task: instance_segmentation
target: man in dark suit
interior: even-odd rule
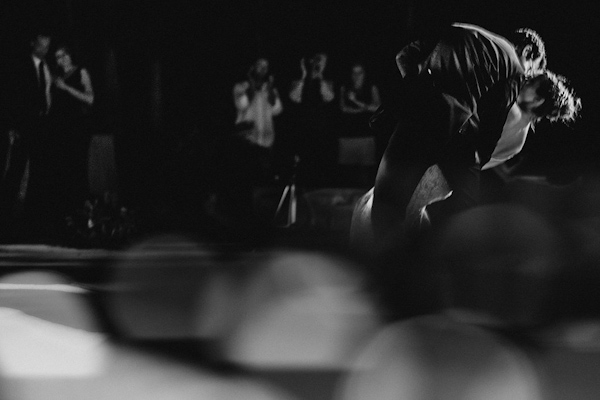
[[[51,76],[45,58],[50,47],[51,39],[49,33],[36,33],[29,43],[29,52],[16,57],[3,67],[4,72],[2,95],[2,113],[0,139],[0,216],[0,228],[3,234],[9,236],[15,233],[15,229],[23,227],[23,222],[31,223],[43,219],[42,211],[43,197],[49,183],[47,177],[48,165],[44,160],[45,153],[44,149],[47,138],[47,117],[51,104],[50,88]],[[18,220],[22,209],[24,220]]]

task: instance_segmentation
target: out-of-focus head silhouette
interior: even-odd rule
[[[459,322],[442,315],[427,315],[406,320],[389,325],[380,330],[359,353],[353,368],[337,386],[335,400],[377,399],[382,400],[475,400],[486,399],[509,400],[542,400],[539,378],[531,362],[524,353],[502,341],[499,337],[483,329]]]
[[[127,338],[140,339],[173,339],[190,338],[195,336],[196,298],[204,286],[213,263],[212,252],[190,238],[174,234],[166,234],[149,238],[133,246],[124,252],[115,263],[112,286],[107,295],[108,312],[120,334]]]
[[[362,275],[356,266],[346,260],[319,252],[301,251],[272,251],[260,265],[256,265],[245,288],[242,317],[231,332],[226,343],[226,354],[229,359],[239,364],[253,367],[320,368],[342,368],[348,365],[349,360],[365,339],[379,326],[380,317],[374,303],[362,290]]]
[[[448,284],[446,292],[449,307],[456,307],[486,314],[493,317],[500,323],[510,326],[526,326],[538,324],[543,318],[551,285],[561,267],[563,254],[560,237],[555,227],[547,220],[529,209],[514,205],[489,205],[472,209],[455,216],[441,232],[436,247],[436,257]]]

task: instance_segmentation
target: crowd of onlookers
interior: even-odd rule
[[[376,142],[376,137],[369,128],[369,118],[381,104],[381,96],[378,86],[368,72],[365,63],[357,61],[344,68],[344,78],[339,82],[333,80],[327,72],[328,53],[318,52],[309,57],[301,59],[299,65],[300,74],[286,87],[278,87],[269,68],[269,59],[259,57],[250,67],[245,80],[235,84],[233,90],[234,103],[236,110],[235,135],[242,140],[251,156],[249,160],[253,173],[263,182],[277,174],[276,163],[281,160],[282,153],[290,159],[299,156],[299,178],[305,186],[314,188],[331,186],[356,187],[370,187],[379,156],[385,143]],[[287,123],[283,124],[278,117],[285,113]]]
[[[200,191],[216,194],[220,213],[232,218],[253,213],[255,188],[263,186],[285,186],[293,178],[299,186],[308,190],[329,187],[345,187],[366,189],[372,185],[379,160],[385,146],[385,138],[377,137],[369,127],[369,118],[381,103],[380,90],[362,61],[347,64],[342,81],[334,82],[327,73],[328,55],[322,51],[300,60],[298,76],[289,85],[280,86],[275,81],[267,58],[258,58],[251,65],[244,80],[233,84],[233,105],[236,111],[235,120],[231,122],[232,132],[221,132],[218,139],[221,146],[212,150],[210,170],[215,172]],[[72,47],[46,32],[33,34],[26,48],[4,65],[7,77],[3,84],[2,113],[2,179],[0,183],[0,218],[5,240],[48,240],[61,230],[76,229],[72,234],[82,231],[80,225],[94,222],[88,215],[94,204],[106,204],[107,208],[115,207],[117,187],[114,147],[111,135],[95,135],[91,117],[95,101],[93,78]],[[195,174],[199,171],[178,171],[177,174]],[[38,232],[39,239],[32,238],[32,232]]]
[[[369,119],[382,103],[379,86],[365,62],[356,60],[341,67],[341,73],[329,73],[329,55],[325,52],[316,52],[300,59],[297,72],[290,73],[290,82],[275,80],[268,57],[258,57],[250,66],[244,79],[234,83],[232,91],[235,114],[232,131],[222,149],[219,153],[223,155],[215,165],[221,175],[216,187],[217,202],[224,214],[247,215],[252,213],[253,198],[256,188],[274,186],[282,189],[293,181],[303,193],[324,188],[350,188],[366,190],[373,185],[376,171],[387,139],[370,128]]]

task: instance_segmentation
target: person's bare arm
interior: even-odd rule
[[[295,103],[302,103],[302,94],[304,86],[304,81],[307,75],[307,71],[304,57],[300,61],[300,65],[302,73],[301,77],[299,80],[292,82],[292,86],[289,95],[290,99]]]
[[[92,84],[91,79],[86,69],[81,69],[81,82],[84,89],[83,91],[78,90],[75,88],[66,84],[62,78],[56,78],[55,83],[56,87],[67,92],[73,97],[82,102],[90,106],[94,104],[94,93]]]
[[[320,91],[324,102],[328,103],[334,100],[335,96],[335,92],[334,90],[333,83],[329,81],[322,79],[321,82],[320,87]]]
[[[381,100],[378,88],[375,84],[371,88],[372,95],[371,96],[371,102],[367,105],[367,109],[369,112],[373,112],[377,111],[377,110],[381,104]]]
[[[362,107],[360,108],[353,107],[347,102],[352,100],[354,104],[359,105],[351,99],[351,92],[347,92],[345,86],[340,87],[340,97],[339,104],[340,110],[344,113],[350,114],[354,114],[359,113],[363,111]]]
[[[249,82],[242,82],[244,83],[239,83],[234,86],[233,91],[233,96],[234,104],[237,110],[242,110],[246,109],[249,105],[249,99],[247,95],[247,91],[249,86]]]

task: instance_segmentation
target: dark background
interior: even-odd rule
[[[394,55],[419,32],[449,21],[471,22],[503,35],[523,25],[537,30],[546,42],[550,70],[568,76],[583,102],[582,118],[571,127],[543,124],[528,141],[530,172],[550,176],[556,181],[569,182],[581,174],[596,173],[598,138],[598,74],[600,38],[598,26],[599,14],[591,1],[554,2],[502,0],[482,1],[408,1],[230,0],[170,0],[154,1],[132,0],[7,0],[1,5],[0,38],[4,56],[27,47],[27,36],[35,26],[48,27],[59,42],[62,38],[74,44],[84,65],[90,70],[97,95],[94,125],[97,132],[115,135],[122,197],[125,202],[141,205],[173,197],[201,200],[220,177],[216,162],[220,154],[220,139],[231,133],[234,116],[231,91],[234,83],[243,78],[250,64],[260,55],[269,58],[277,85],[285,101],[290,81],[300,76],[299,59],[312,51],[326,51],[330,56],[328,74],[339,84],[351,60],[362,59],[385,97],[394,89],[395,70]],[[285,138],[285,125],[281,124],[278,135]]]

